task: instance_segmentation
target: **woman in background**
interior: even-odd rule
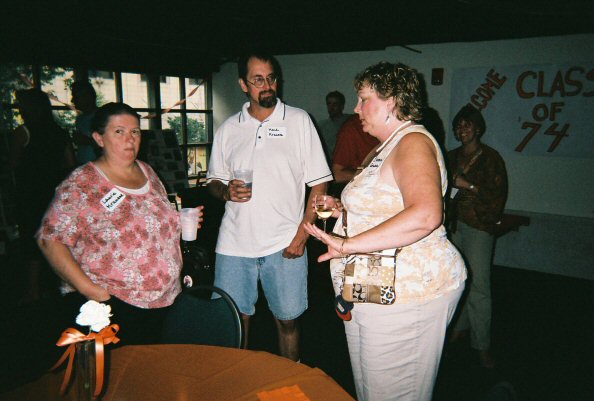
[[[491,289],[490,278],[496,227],[502,216],[507,195],[507,176],[504,161],[496,150],[481,143],[480,139],[486,130],[485,120],[480,112],[470,105],[465,105],[453,119],[453,129],[456,137],[463,145],[448,153],[448,169],[452,174],[453,190],[448,213],[452,240],[464,256],[471,274],[470,286],[452,335],[452,341],[456,341],[465,336],[469,329],[471,345],[478,353],[481,365],[486,368],[494,368],[495,362],[490,350],[491,330]]]

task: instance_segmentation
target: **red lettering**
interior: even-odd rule
[[[574,96],[578,94],[579,94],[583,87],[583,85],[581,81],[572,79],[571,74],[576,71],[582,73],[583,75],[584,69],[580,67],[570,67],[565,74],[565,82],[567,86],[574,86],[576,89],[573,91],[567,91],[566,89],[566,96]]]
[[[489,88],[486,88],[484,84],[478,89],[477,89],[476,93],[481,96],[486,100],[488,101],[488,100],[492,99],[492,95],[495,93]]]
[[[527,77],[536,78],[536,73],[532,71],[526,71],[526,72],[521,73],[516,82],[516,90],[520,98],[524,98],[527,99],[532,98],[535,96],[534,92],[528,92],[524,90],[524,86],[523,85],[524,81]]]
[[[562,111],[563,106],[565,106],[565,103],[563,102],[552,102],[551,105],[549,114],[550,116],[550,120],[553,121],[556,119],[556,115]]]
[[[552,97],[554,96],[555,92],[559,91],[561,97],[565,97],[565,91],[563,77],[560,71],[557,71],[550,90],[549,96]]]
[[[543,121],[547,118],[549,114],[548,109],[546,104],[542,103],[535,106],[534,107],[532,111],[532,116],[535,121]]]
[[[496,86],[497,89],[500,89],[502,85],[506,82],[507,78],[508,77],[502,76],[504,77],[500,77],[498,73],[496,73],[492,68],[487,74],[488,79],[492,82],[492,84]]]
[[[480,111],[481,111],[486,107],[487,103],[485,99],[483,98],[479,98],[479,96],[475,94],[471,96],[471,103]],[[480,100],[484,101],[481,103],[478,101]]]
[[[547,152],[553,152],[559,144],[563,138],[568,136],[567,131],[570,125],[569,124],[565,124],[562,129],[558,131],[557,128],[560,125],[557,123],[553,123],[543,134],[548,135],[556,136],[554,140],[548,148]]]
[[[540,128],[542,124],[539,124],[531,122],[524,122],[522,125],[522,129],[530,128],[529,132],[521,142],[515,149],[515,151],[520,152],[522,152],[525,147],[529,142],[536,134]]]
[[[545,92],[544,91],[544,73],[543,71],[539,71],[538,74],[538,83],[537,96],[539,97],[548,96],[550,95]]]
[[[586,79],[589,81],[594,81],[594,69],[591,69],[586,75]],[[594,96],[594,90],[586,92],[585,91],[582,95],[585,97],[590,97]]]

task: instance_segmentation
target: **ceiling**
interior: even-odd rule
[[[389,1],[275,0],[245,1],[233,0],[206,1],[170,0],[166,2],[131,1],[81,1],[63,0],[55,3],[38,0],[13,0],[12,4],[4,6],[0,24],[0,60],[90,67],[94,68],[174,74],[205,75],[217,70],[222,63],[233,59],[246,50],[256,48],[276,55],[374,50],[380,50],[390,46],[405,46],[414,50],[414,45],[433,43],[478,41],[594,32],[594,0],[565,0],[548,3],[544,0],[443,0]]]

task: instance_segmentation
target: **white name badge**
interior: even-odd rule
[[[374,174],[377,170],[382,164],[384,159],[382,158],[376,158],[372,160],[373,161],[369,164],[368,169],[369,173]]]
[[[114,188],[105,195],[100,201],[102,205],[106,210],[111,211],[115,210],[124,199],[125,199],[126,195],[116,188]]]
[[[286,135],[286,127],[268,127],[267,130],[267,134],[269,138],[284,138]]]

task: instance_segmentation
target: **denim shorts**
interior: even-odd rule
[[[308,308],[307,295],[307,253],[298,258],[292,259],[284,258],[281,251],[267,256],[254,258],[230,256],[217,253],[216,258],[214,285],[224,290],[233,298],[242,314],[252,316],[255,312],[255,306],[258,296],[258,278],[260,281],[269,307],[274,316],[280,320],[292,320],[300,316]]]

